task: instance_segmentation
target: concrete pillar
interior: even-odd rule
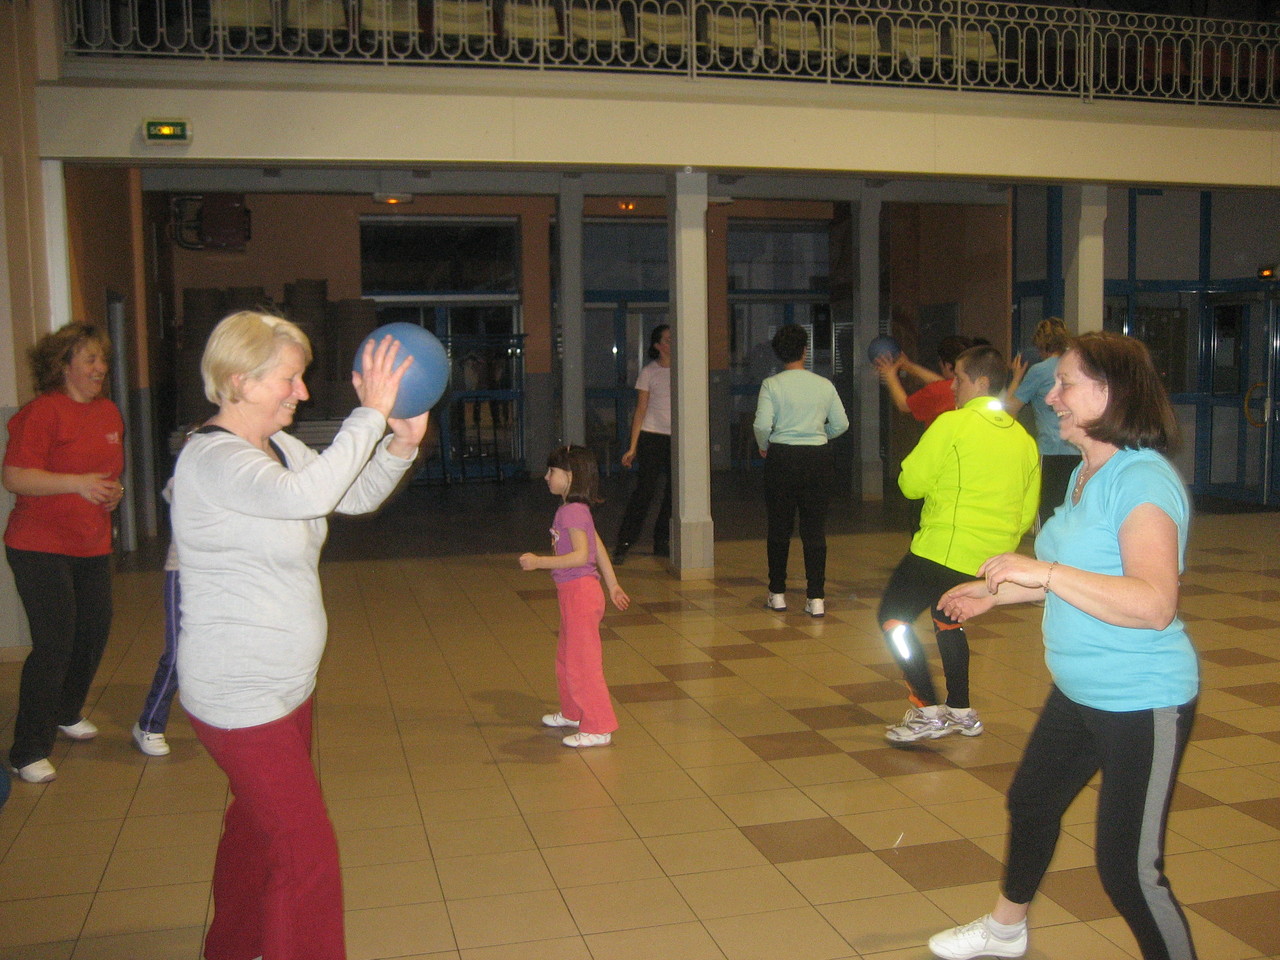
[[[1063,188],[1064,318],[1069,329],[1076,333],[1099,331],[1103,328],[1104,303],[1104,231],[1107,208],[1107,188],[1100,185],[1073,185]]]
[[[860,363],[865,356],[865,345],[880,333],[881,308],[880,271],[882,198],[877,188],[864,186],[857,201],[858,305],[858,332],[853,362]],[[862,500],[867,501],[880,501],[884,498],[880,427],[881,383],[873,367],[867,364],[859,380],[861,418],[851,427],[860,431],[859,445],[862,475]]]
[[[37,333],[51,332],[74,320],[83,321],[89,318],[72,316],[65,181],[62,160],[44,160],[40,163],[45,222],[45,245],[48,268],[50,312],[43,329]]]
[[[585,328],[583,301],[583,185],[579,174],[568,174],[561,178],[557,212],[558,224],[560,276],[557,312],[560,325],[562,350],[561,379],[562,438],[566,443],[583,444],[585,440],[585,383],[584,360]]]
[[[673,414],[673,472],[672,567],[680,579],[708,579],[714,575],[714,544],[710,497],[710,430],[708,372],[707,288],[708,284],[706,218],[708,203],[708,175],[686,167],[669,178],[669,253],[674,343],[672,367]]]

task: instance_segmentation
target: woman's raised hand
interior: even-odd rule
[[[425,436],[428,424],[429,411],[416,417],[404,419],[388,418],[388,425],[394,435],[388,449],[394,455],[407,459],[416,456],[417,450]]]
[[[938,602],[939,608],[955,621],[962,622],[986,612],[995,605],[995,596],[987,588],[985,581],[977,580],[960,584],[945,593]]]
[[[406,357],[398,366],[395,362],[400,349],[400,342],[388,334],[375,344],[373,340],[366,341],[363,347],[361,371],[353,371],[352,382],[362,405],[379,411],[384,417],[388,417],[394,405],[404,373],[413,362],[413,356]],[[425,433],[425,419],[422,428]]]

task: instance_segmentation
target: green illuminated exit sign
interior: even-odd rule
[[[144,121],[144,140],[148,143],[156,144],[171,143],[189,143],[191,139],[191,125],[189,120],[161,119]]]

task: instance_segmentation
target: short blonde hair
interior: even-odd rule
[[[254,311],[241,311],[227,316],[215,327],[209,338],[202,356],[201,369],[205,393],[208,400],[216,405],[240,400],[240,394],[232,378],[261,379],[276,365],[281,348],[289,342],[301,347],[306,365],[312,361],[312,350],[309,339],[299,327],[284,318]]]

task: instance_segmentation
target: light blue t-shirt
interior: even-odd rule
[[[1031,406],[1036,426],[1036,438],[1041,455],[1079,455],[1079,450],[1060,438],[1058,417],[1045,402],[1045,397],[1052,387],[1059,357],[1053,356],[1030,366],[1014,395],[1020,401]]]
[[[761,384],[753,427],[758,448],[766,451],[771,443],[795,445],[822,445],[849,430],[849,420],[834,385],[828,379],[803,369],[786,370],[765,379]]]
[[[1121,627],[1103,622],[1076,608],[1050,591],[1046,597],[1043,626],[1047,665],[1056,685],[1073,701],[1097,709],[1118,712],[1174,706],[1189,702],[1198,692],[1197,657],[1181,620],[1177,617],[1163,630]],[[1148,449],[1119,449],[1086,484],[1079,504],[1071,505],[1070,496],[1043,527],[1034,547],[1038,558],[1106,575],[1123,575],[1118,534],[1122,525],[1134,508],[1150,502],[1169,515],[1178,529],[1178,571],[1183,571],[1190,512],[1189,499],[1181,479],[1163,455]],[[1073,489],[1079,466],[1068,489]]]

